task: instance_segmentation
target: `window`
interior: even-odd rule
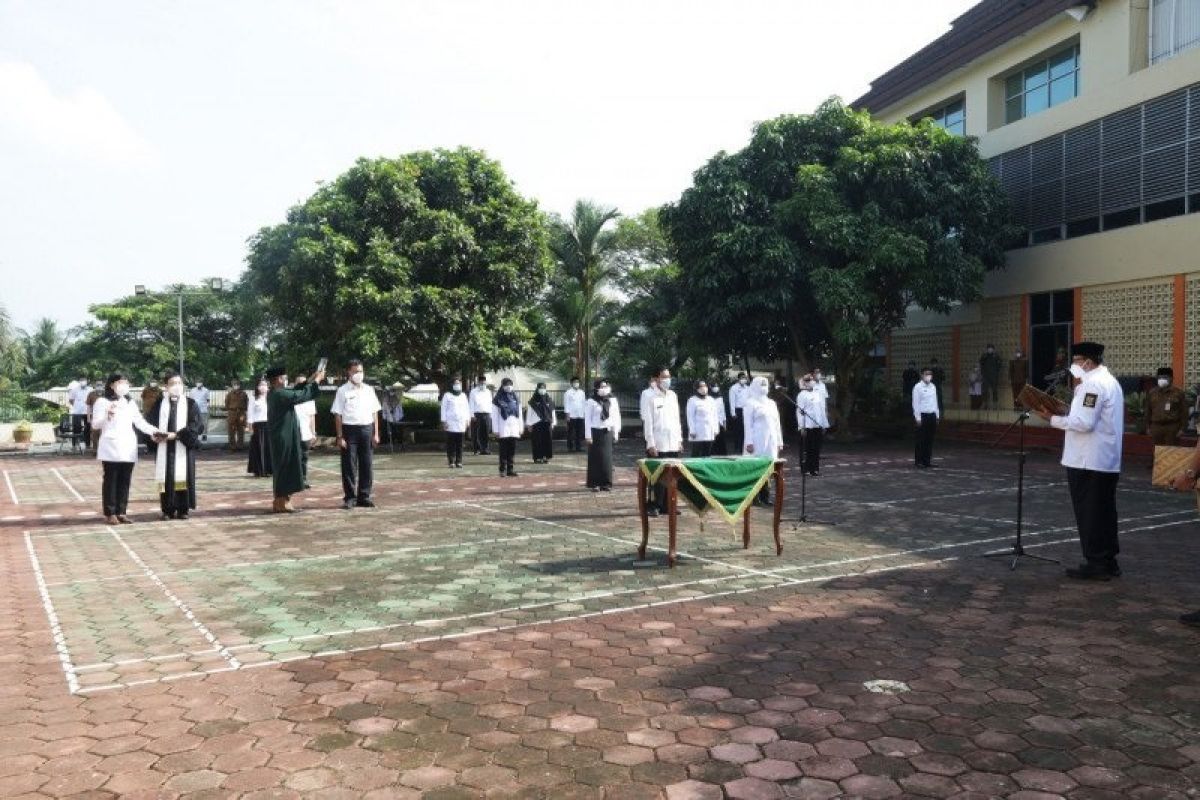
[[[960,99],[936,109],[922,116],[930,118],[934,124],[954,134],[961,136],[965,135],[965,108],[964,101]]]
[[[1075,44],[1010,76],[1005,81],[1005,123],[1014,122],[1076,97],[1079,89],[1079,48]]]
[[[1154,64],[1172,57],[1185,50],[1200,45],[1200,0],[1152,0],[1151,7],[1150,46],[1150,63]]]

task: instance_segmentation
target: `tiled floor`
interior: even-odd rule
[[[246,477],[242,459],[206,451],[199,466],[200,510],[187,522],[157,522],[150,465],[136,470],[134,525],[107,528],[98,515],[99,467],[79,457],[0,458],[0,796],[606,797],[1187,797],[1200,778],[1200,635],[1173,620],[1199,600],[1196,509],[1191,499],[1149,489],[1145,469],[1129,468],[1120,488],[1124,577],[1107,584],[1069,585],[1054,565],[981,559],[980,552],[1011,546],[1017,499],[1011,454],[943,447],[939,470],[915,472],[903,446],[833,445],[820,476],[806,485],[807,524],[798,524],[801,485],[790,475],[782,557],[771,547],[766,513],[755,512],[751,546],[715,517],[682,516],[679,564],[668,570],[661,548],[637,562],[633,450],[623,450],[616,491],[598,496],[582,489],[582,457],[560,453],[550,465],[519,464],[521,478],[498,479],[493,458],[467,456],[464,470],[447,470],[441,453],[378,454],[376,508],[342,512],[336,455],[315,455],[300,516],[269,515],[269,482]],[[1030,552],[1076,561],[1078,549],[1063,475],[1050,457],[1032,456],[1026,481],[1024,532]],[[665,547],[665,520],[653,521],[651,545]]]

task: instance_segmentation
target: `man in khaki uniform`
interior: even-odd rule
[[[1179,434],[1186,424],[1188,413],[1186,396],[1182,389],[1172,385],[1173,371],[1171,367],[1162,367],[1157,372],[1157,386],[1147,393],[1146,406],[1146,414],[1149,432],[1155,445],[1175,446]]]
[[[241,387],[240,381],[235,379],[226,394],[225,401],[225,406],[227,414],[228,440],[228,450],[235,451],[243,449],[245,432],[247,420],[248,398],[246,393]]]
[[[143,413],[147,413],[161,398],[163,393],[157,380],[152,380],[142,389],[141,400]]]

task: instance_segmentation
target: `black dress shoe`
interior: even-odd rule
[[[517,477],[520,475],[514,470],[510,470],[506,473],[508,477]]]
[[[1107,568],[1086,563],[1074,568],[1067,568],[1064,570],[1066,577],[1076,580],[1107,581],[1111,579],[1112,575]]]
[[[646,511],[648,517],[658,517],[660,514],[658,507],[649,507]]]
[[[176,519],[181,520],[189,520],[189,514],[185,512],[177,514]]]
[[[1178,619],[1180,623],[1193,627],[1200,628],[1200,611],[1196,611],[1181,615]]]
[[[307,483],[304,483],[304,489],[308,490],[312,488],[311,484]]]
[[[611,490],[611,486],[601,486],[599,491],[606,492],[610,492]]]
[[[342,503],[341,508],[345,510],[349,510],[353,509],[355,504],[353,500],[346,500]]]
[[[590,487],[591,492],[596,493],[600,492],[600,487]]]
[[[361,499],[356,502],[359,507],[370,508],[374,508],[375,504],[372,500],[368,499]]]

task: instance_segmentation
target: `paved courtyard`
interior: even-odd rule
[[[1010,546],[1017,513],[1013,454],[942,446],[936,471],[914,471],[906,445],[831,445],[822,476],[807,482],[808,523],[798,524],[801,485],[795,469],[789,475],[781,557],[771,547],[768,513],[755,510],[750,547],[718,517],[681,516],[679,563],[666,567],[666,520],[653,520],[649,558],[638,562],[632,445],[622,449],[616,490],[597,496],[583,489],[583,458],[560,452],[549,465],[532,465],[524,447],[519,479],[496,478],[494,457],[468,457],[466,470],[449,471],[439,453],[378,454],[376,508],[343,512],[336,455],[315,455],[300,516],[269,515],[269,482],[247,477],[242,459],[206,451],[199,466],[200,510],[187,522],[158,522],[150,463],[136,470],[131,525],[109,529],[98,515],[99,466],[81,456],[0,458],[0,797],[807,798],[860,797],[1183,798],[1200,787],[1200,633],[1178,625],[1175,616],[1200,605],[1196,508],[1192,499],[1150,489],[1147,467],[1130,466],[1119,489],[1124,577],[1105,584],[1068,584],[1053,564],[982,559],[979,553]],[[1030,552],[1072,563],[1079,557],[1064,477],[1051,456],[1034,455],[1026,475],[1025,533]]]

